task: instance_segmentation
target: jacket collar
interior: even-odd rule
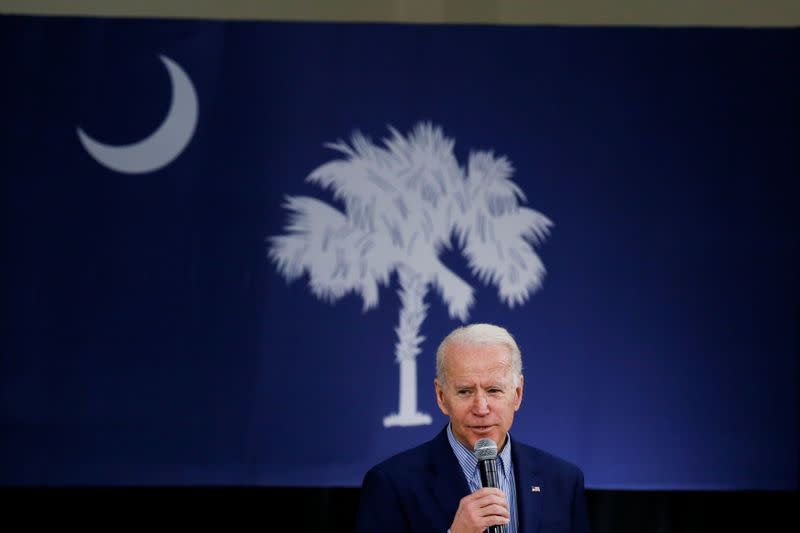
[[[454,514],[462,498],[470,493],[469,486],[458,461],[449,443],[445,427],[431,442],[430,468],[433,475],[434,491],[440,507],[446,513]]]

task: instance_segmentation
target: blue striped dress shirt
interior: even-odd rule
[[[511,439],[509,434],[507,438],[507,443],[499,453],[497,459],[500,482],[500,488],[507,497],[511,518],[510,522],[507,526],[507,533],[517,533],[517,525],[516,492],[513,467],[511,460]],[[477,460],[474,456],[473,452],[456,439],[452,432],[450,424],[447,425],[447,435],[449,443],[462,469],[471,491],[474,492],[482,487]]]

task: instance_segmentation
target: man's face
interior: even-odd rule
[[[450,417],[452,430],[456,438],[471,450],[477,441],[483,438],[492,439],[501,448],[505,443],[507,433],[512,424],[514,415],[521,403],[523,387],[523,378],[514,386],[510,349],[504,345],[489,345],[475,346],[464,344],[449,344],[444,354],[444,384],[435,379],[437,403],[444,414]]]

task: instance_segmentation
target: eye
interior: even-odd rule
[[[458,389],[457,391],[457,395],[460,396],[466,396],[472,392],[468,389]]]

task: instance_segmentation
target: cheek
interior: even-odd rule
[[[518,408],[518,403],[515,398],[505,402],[501,408],[504,413],[509,417],[512,417]]]
[[[471,406],[469,402],[460,402],[456,401],[451,404],[452,413],[454,417],[460,418],[464,418],[468,416],[471,410]]]
[[[468,404],[457,397],[444,395],[442,402],[442,406],[446,411],[448,416],[455,418],[462,417],[464,413],[468,410]]]

